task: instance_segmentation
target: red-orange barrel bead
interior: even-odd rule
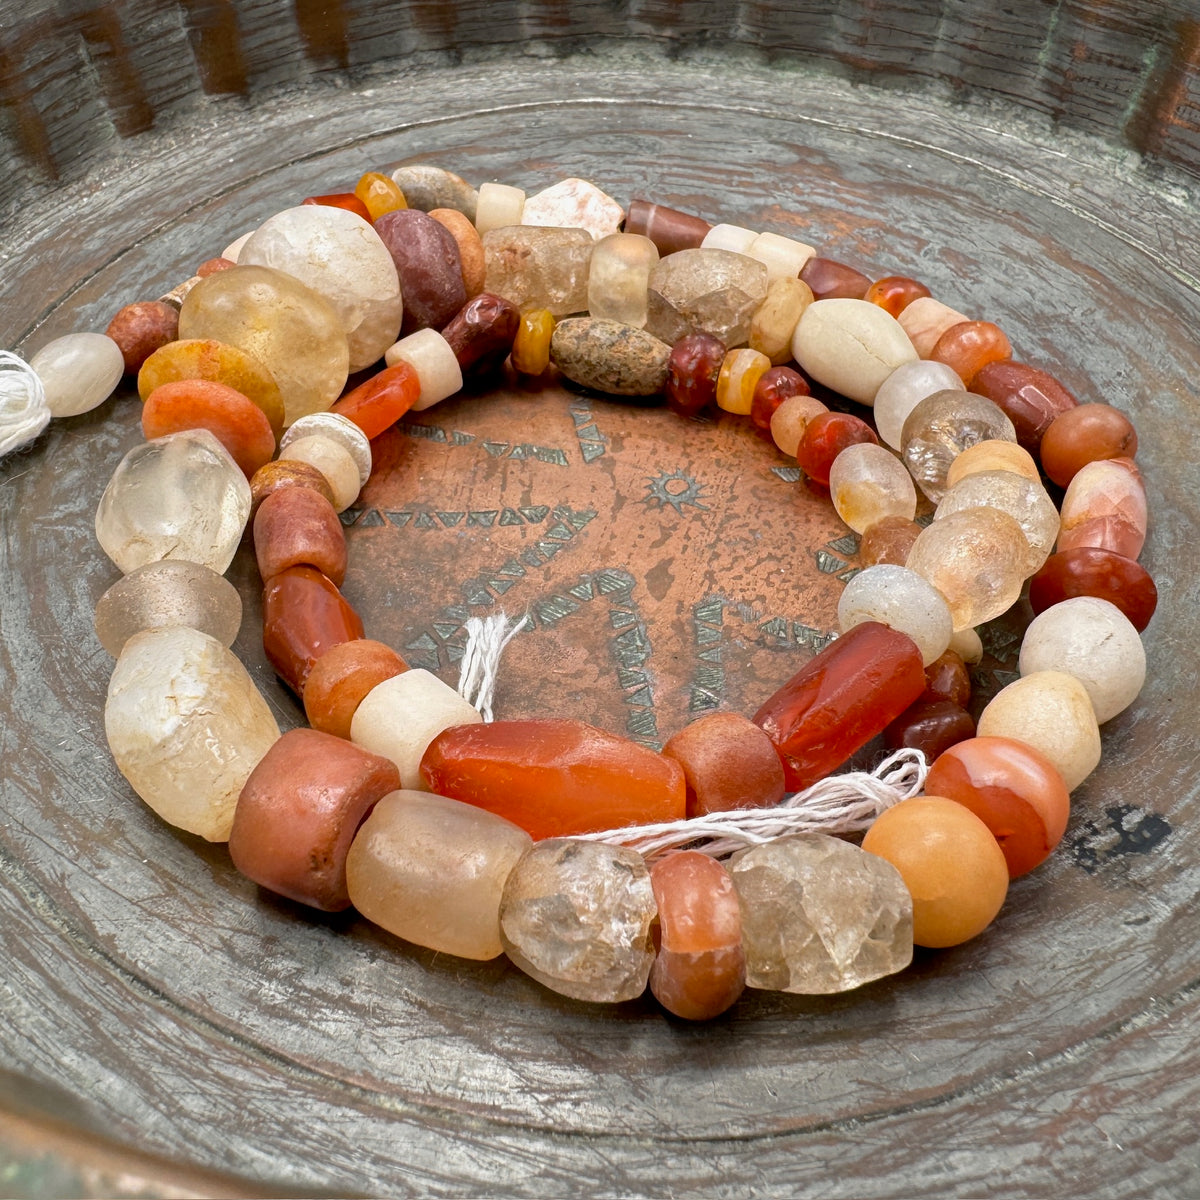
[[[473,370],[483,372],[501,365],[511,350],[521,322],[521,311],[509,299],[485,292],[466,302],[440,332],[454,353],[463,373]]]
[[[951,367],[969,388],[980,371],[991,362],[1010,360],[1012,351],[1009,339],[997,325],[986,321],[965,321],[952,326],[940,336],[929,356],[931,361],[941,362]]]
[[[311,727],[349,740],[352,721],[359,704],[375,686],[408,670],[408,665],[392,648],[375,640],[363,638],[334,645],[318,658],[309,674],[303,690],[303,700],[306,716]]]
[[[811,395],[811,389],[803,376],[793,369],[785,366],[776,366],[768,369],[760,377],[754,388],[750,415],[752,423],[761,431],[770,433],[772,417],[783,401],[792,397]]]
[[[341,208],[354,213],[370,223],[372,217],[367,207],[354,192],[345,193],[327,194],[307,197],[301,201],[301,205],[317,205]]]
[[[344,531],[333,505],[315,490],[303,487],[280,489],[263,500],[254,517],[253,536],[256,558],[261,577],[266,581],[290,567],[304,565],[315,567],[339,587],[344,580],[347,564],[347,551]]]
[[[783,770],[773,745],[761,728],[740,714],[723,712],[706,714],[689,724],[669,739],[662,751],[663,755],[678,761],[684,770],[687,786],[687,814],[688,818],[713,812],[752,807],[769,807],[779,803],[785,792]]]
[[[954,701],[943,699],[922,700],[912,705],[886,727],[883,734],[885,743],[890,749],[911,748],[920,750],[928,761],[932,761],[954,745],[974,736],[976,731],[975,722],[970,713]]]
[[[400,362],[377,373],[337,401],[330,411],[345,417],[359,427],[369,440],[377,437],[407,413],[420,397],[420,381],[416,370],[408,362]]]
[[[1050,374],[1037,368],[1009,359],[988,363],[977,373],[969,389],[993,401],[1012,422],[1019,444],[1036,457],[1044,434],[1054,419],[1078,403],[1074,395]]]
[[[293,691],[301,695],[312,667],[325,651],[338,644],[363,637],[364,629],[361,619],[332,581],[312,566],[295,566],[282,571],[266,583],[263,601],[263,643],[266,654],[276,672]]]
[[[1137,434],[1129,418],[1108,404],[1093,403],[1076,406],[1058,415],[1046,430],[1040,448],[1041,465],[1048,478],[1065,489],[1077,473],[1089,463],[1107,459],[1135,457],[1138,445]]]

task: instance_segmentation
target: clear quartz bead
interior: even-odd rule
[[[707,333],[732,348],[748,343],[751,319],[767,295],[768,271],[763,264],[744,255],[725,250],[696,248],[682,250],[661,259],[651,271],[647,330],[671,346],[689,333]]]
[[[906,418],[919,402],[935,392],[949,390],[966,391],[965,386],[954,370],[945,364],[920,359],[901,364],[884,380],[877,391],[873,408],[877,431],[881,440],[895,450],[900,450],[902,429]]]
[[[533,308],[546,308],[557,318],[587,309],[589,266],[595,243],[591,233],[584,229],[510,225],[489,230],[482,237],[486,263],[485,291],[506,298],[523,311]]]
[[[591,316],[609,319],[639,328],[644,327],[648,313],[648,290],[650,271],[660,258],[657,248],[650,239],[639,234],[615,233],[601,239],[593,251],[588,282],[588,311]]]
[[[103,334],[84,332],[65,335],[53,340],[40,348],[30,360],[30,365],[37,374],[43,385],[47,405],[53,417],[60,418],[78,415],[91,410],[108,399],[124,375],[124,360],[120,349],[112,339]]]
[[[890,450],[878,444],[863,443],[850,446],[837,455],[830,470],[829,486],[832,503],[840,518],[855,532],[862,533],[872,525],[886,517],[899,517],[911,521],[915,517],[917,501],[915,486],[906,468]]]
[[[848,582],[838,602],[839,627],[843,633],[865,621],[876,621],[907,634],[920,649],[924,666],[928,667],[947,650],[953,632],[951,613],[946,601],[937,589],[924,578],[908,568],[892,564],[879,564],[862,570]]]

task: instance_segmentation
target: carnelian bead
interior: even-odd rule
[[[842,451],[851,445],[867,443],[878,444],[878,437],[867,423],[849,413],[829,412],[816,416],[806,424],[797,447],[797,462],[808,477],[827,488],[833,462]]]
[[[859,559],[862,566],[867,567],[882,564],[905,565],[912,546],[922,531],[922,527],[914,521],[898,516],[888,516],[874,523],[863,532],[859,547]]]
[[[367,221],[372,221],[369,209],[358,196],[352,192],[348,193],[327,194],[307,197],[300,202],[304,205],[317,205],[341,208],[354,213]]]
[[[760,430],[766,432],[770,431],[773,416],[784,400],[797,396],[810,395],[809,383],[797,371],[785,366],[775,366],[765,371],[759,378],[755,386],[750,413],[752,423]]]
[[[361,701],[375,686],[408,670],[407,662],[390,647],[378,641],[364,638],[341,643],[327,650],[316,662],[308,676],[302,695],[307,719],[312,727],[349,740],[352,719]]]
[[[362,621],[331,580],[313,567],[295,566],[282,571],[266,583],[263,600],[263,645],[268,659],[281,679],[299,696],[316,661],[332,646],[362,637],[364,633]]]
[[[549,368],[551,342],[556,324],[553,314],[547,309],[531,309],[522,313],[511,351],[511,361],[514,369],[522,375],[539,376]]]
[[[965,321],[950,327],[939,338],[930,355],[930,360],[944,363],[952,368],[969,388],[980,370],[990,363],[1011,358],[1012,349],[1008,338],[998,326],[988,321]]]
[[[1148,509],[1144,483],[1133,459],[1117,458],[1088,463],[1079,470],[1068,485],[1061,504],[1061,525],[1057,545],[1059,552],[1088,546],[1103,549],[1134,559],[1140,554],[1147,534]]]
[[[814,257],[809,259],[798,277],[810,287],[816,300],[836,298],[863,298],[871,283],[867,276],[844,263],[821,257]]]
[[[238,265],[235,261],[222,257],[206,259],[196,269],[195,273],[198,277],[203,278]]]
[[[1138,443],[1136,431],[1127,416],[1108,404],[1092,403],[1077,406],[1062,413],[1049,425],[1041,441],[1040,456],[1042,467],[1048,477],[1061,487],[1067,487],[1078,471],[1091,462],[1114,458],[1135,458]]]
[[[454,726],[435,736],[421,759],[421,774],[430,791],[487,809],[526,829],[535,840],[603,830],[621,825],[682,820],[686,810],[685,777],[679,762],[575,719],[529,719]]]
[[[1125,615],[1140,633],[1147,627],[1157,605],[1157,588],[1148,572],[1135,560],[1105,549],[1083,546],[1052,555],[1030,581],[1029,602],[1036,615],[1064,600],[1079,596],[1088,596],[1108,600]]]
[[[1076,398],[1053,376],[1037,368],[1010,359],[989,363],[978,372],[971,384],[971,390],[992,400],[1012,422],[1019,444],[1033,454],[1037,454],[1044,433],[1055,418],[1077,404]]]
[[[710,713],[699,718],[674,735],[664,746],[662,753],[680,763],[684,771],[687,788],[687,817],[732,809],[773,806],[781,801],[785,791],[783,770],[773,745],[761,728],[737,713]]]
[[[279,490],[295,486],[310,488],[316,491],[332,504],[334,499],[332,490],[328,481],[320,470],[311,464],[297,460],[282,459],[266,463],[250,479],[252,501],[251,520],[266,497]]]
[[[829,774],[907,708],[924,691],[925,679],[921,651],[909,636],[876,622],[863,622],[833,641],[772,695],[752,718],[772,740],[783,763],[787,790],[799,790]]]
[[[921,750],[927,761],[931,761],[956,744],[975,735],[975,721],[965,709],[950,700],[937,699],[933,700],[919,700],[887,726],[883,733],[885,743],[890,749],[909,748]]]
[[[402,190],[390,177],[377,172],[366,172],[355,185],[354,193],[363,204],[369,213],[369,220],[373,222],[386,213],[407,208],[407,202]]]
[[[924,788],[930,793],[945,796],[967,807],[988,826],[1002,850],[1012,879],[1024,874],[1040,864],[1058,844],[1065,832],[1071,803],[1063,778],[1047,758],[1034,748],[1012,738],[984,736],[963,741],[945,751],[931,766]]]
[[[221,383],[199,379],[185,379],[161,385],[148,395],[142,410],[142,427],[144,438],[150,440],[183,430],[201,428],[209,430],[225,448],[248,478],[271,459],[275,451],[275,439],[269,420],[262,410],[243,394]]]
[[[453,352],[462,372],[474,371],[481,374],[501,365],[510,353],[521,324],[521,313],[512,301],[489,292],[483,292],[466,302],[441,330],[442,336]]]
[[[417,401],[420,395],[420,381],[416,370],[406,362],[400,362],[379,372],[345,395],[332,406],[331,412],[346,417],[361,429],[369,440],[377,437],[403,417]]]
[[[708,1020],[727,1010],[739,998],[746,984],[740,901],[729,873],[718,861],[698,851],[679,851],[662,858],[651,867],[650,878],[658,911],[657,941],[659,949],[649,977],[650,991],[669,1013],[687,1020]]]
[[[949,700],[963,708],[967,708],[971,698],[971,685],[970,674],[962,657],[953,650],[947,650],[925,669],[926,685],[922,700]]]
[[[255,552],[260,574],[265,582],[291,566],[306,565],[315,567],[339,587],[344,580],[347,564],[347,551],[344,531],[333,505],[315,490],[299,487],[280,489],[262,501],[254,517],[253,534]]]
[[[862,298],[881,307],[895,318],[914,300],[930,296],[931,292],[925,285],[914,279],[902,276],[888,276],[872,283]]]
[[[673,346],[668,359],[665,394],[668,405],[675,411],[685,416],[694,415],[715,402],[719,376],[726,352],[725,345],[718,339],[706,333],[685,335]]]

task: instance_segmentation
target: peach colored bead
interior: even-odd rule
[[[917,298],[906,306],[896,318],[914,346],[919,357],[927,360],[941,335],[954,325],[969,320],[965,315],[931,297]]]
[[[740,348],[728,352],[723,360],[717,382],[716,403],[719,408],[737,415],[750,415],[755,388],[760,378],[771,366],[771,361],[766,355],[749,348]]]
[[[782,765],[772,743],[760,727],[739,714],[721,712],[703,715],[670,738],[662,750],[663,755],[675,759],[683,768],[687,789],[686,810],[688,818],[714,812],[734,809],[773,806],[782,799],[785,791]]]
[[[438,208],[429,211],[428,215],[441,224],[448,230],[458,245],[462,278],[468,301],[483,292],[486,275],[486,259],[481,237],[473,224],[466,215],[456,209]]]
[[[1089,462],[1121,457],[1134,458],[1137,450],[1137,434],[1129,418],[1108,404],[1084,404],[1067,410],[1055,418],[1044,433],[1039,450],[1042,466],[1049,478],[1061,487],[1067,487],[1077,472]]]
[[[1079,470],[1066,490],[1061,507],[1061,528],[1056,549],[1061,552],[1082,547],[1096,547],[1136,560],[1144,544],[1148,522],[1146,494],[1140,474],[1132,459],[1119,458],[1090,463]]]
[[[969,388],[979,371],[991,363],[1011,359],[1012,348],[1008,338],[998,326],[988,321],[965,321],[951,327],[940,336],[929,355],[929,359],[950,365]]]
[[[1040,482],[1040,472],[1031,454],[1017,443],[998,439],[989,439],[973,445],[959,453],[951,463],[947,473],[946,484],[948,490],[970,474],[994,471],[1007,471],[1035,482]]]
[[[289,567],[304,565],[313,566],[340,587],[345,577],[347,558],[345,535],[340,521],[332,505],[315,490],[294,486],[276,491],[259,506],[253,525],[254,548],[260,574],[265,582]]]
[[[292,487],[305,487],[316,491],[332,504],[333,492],[323,473],[316,466],[297,460],[280,459],[266,464],[257,470],[250,480],[252,502],[251,519],[255,514],[258,507],[268,496],[281,489]]]
[[[358,496],[360,489],[360,470],[354,459],[346,448],[328,437],[318,434],[298,438],[281,451],[280,460],[305,462],[317,468],[326,479],[333,495],[333,503],[336,511],[341,512],[350,506]]]
[[[859,548],[859,558],[863,568],[885,563],[904,566],[915,541],[922,531],[922,527],[913,520],[895,516],[883,517],[863,532]]]
[[[164,384],[149,395],[143,407],[141,423],[144,437],[150,440],[187,429],[203,428],[209,430],[221,443],[248,478],[271,459],[275,451],[275,438],[266,414],[243,394],[221,383],[196,378]]]
[[[789,397],[772,414],[770,425],[771,436],[778,448],[786,455],[794,457],[808,422],[818,415],[829,411],[828,407],[815,397],[809,395]]]
[[[375,686],[408,670],[408,664],[392,648],[378,641],[363,638],[341,643],[326,651],[315,663],[304,686],[303,699],[307,719],[312,727],[349,740],[353,717],[363,699]]]

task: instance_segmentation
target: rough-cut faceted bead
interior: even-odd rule
[[[207,567],[185,561],[161,561],[147,564],[125,575],[106,591],[97,603],[94,616],[95,631],[102,646],[113,658],[117,658],[128,639],[143,630],[173,625],[187,626],[201,631],[228,647],[232,644],[241,626],[242,604],[238,591],[225,579]]]
[[[797,461],[808,477],[823,486],[828,486],[833,465],[838,456],[850,446],[862,444],[877,444],[876,434],[867,423],[849,413],[827,412],[815,416],[806,423],[798,444],[796,453]]]
[[[1020,649],[1019,668],[1023,676],[1040,671],[1061,671],[1076,677],[1087,689],[1098,723],[1102,724],[1116,716],[1133,702],[1144,684],[1146,671],[1146,655],[1138,632],[1118,607],[1103,599],[1081,596],[1062,601],[1035,617],[1027,629]]]
[[[739,714],[720,712],[701,716],[671,737],[663,748],[662,754],[679,762],[683,769],[686,781],[686,811],[689,818],[713,812],[742,808],[770,807],[779,803],[785,792],[783,770],[773,744],[760,727]]]
[[[932,297],[917,298],[902,310],[897,319],[908,336],[921,359],[927,359],[941,335],[953,325],[969,320],[966,316]]]
[[[985,365],[977,374],[972,382],[971,389],[993,401],[1012,421],[1019,444],[1034,454],[1038,453],[1042,437],[1053,420],[1061,413],[1075,406],[1078,401],[1055,377],[1037,368],[1010,360],[1002,360]]]
[[[857,270],[839,261],[814,256],[806,264],[799,277],[810,287],[816,299],[862,299],[871,284],[869,278]]]
[[[586,310],[589,266],[595,242],[586,230],[510,225],[483,233],[483,242],[487,263],[486,290],[506,298],[523,311],[529,308],[546,308],[557,318]]]
[[[524,831],[501,818],[470,805],[427,793],[402,789],[382,798],[356,834],[345,865],[350,903],[364,916],[400,938],[436,951],[474,960],[490,960],[503,953],[499,930],[499,911],[504,885],[514,865],[533,843]]]
[[[661,256],[666,256],[682,250],[699,248],[712,226],[704,219],[640,199],[635,199],[630,202],[624,226],[626,232],[644,234],[655,244]]]
[[[830,470],[829,485],[832,503],[840,518],[855,532],[861,533],[889,515],[911,520],[915,518],[917,501],[915,485],[903,464],[890,450],[875,443],[860,443],[846,448],[835,459]]]
[[[263,643],[267,658],[276,672],[297,695],[301,695],[312,667],[323,653],[339,643],[363,637],[364,631],[361,619],[341,594],[334,583],[314,568],[302,565],[289,568],[275,575],[265,583],[263,598]]]
[[[210,380],[224,384],[243,394],[263,410],[277,439],[281,433],[284,422],[284,403],[278,387],[270,373],[259,361],[240,348],[209,339],[188,339],[172,342],[151,354],[138,372],[138,391],[143,401],[160,386],[177,380],[192,379]]]
[[[934,949],[961,944],[982,932],[998,914],[1008,891],[1008,872],[1004,857],[987,826],[968,809],[945,797],[928,795],[908,798],[884,812],[864,837],[863,850],[894,865],[912,899],[912,935],[916,944]]]
[[[213,435],[206,430],[189,430],[140,444],[127,453],[114,472],[100,500],[95,519],[96,534],[102,548],[124,574],[148,563],[168,559],[199,563],[222,575],[230,564],[248,520],[251,504],[250,488],[243,473]]]
[[[935,522],[944,519],[953,513],[981,506],[991,507],[1007,513],[1017,521],[1028,543],[1028,550],[1022,569],[1025,579],[1035,573],[1049,556],[1059,532],[1059,513],[1041,483],[1010,471],[1001,470],[978,472],[967,476],[948,490],[939,504],[935,514]]]
[[[910,748],[920,750],[930,762],[957,743],[974,736],[975,723],[969,712],[954,702],[947,700],[922,700],[917,701],[886,727],[883,733],[884,744],[890,749]]]
[[[978,719],[977,732],[980,737],[1008,737],[1029,745],[1043,754],[1058,771],[1069,791],[1074,791],[1099,764],[1101,753],[1101,742],[1098,723],[1086,687],[1072,675],[1057,671],[1039,671],[1024,676],[1003,688],[984,708]]]
[[[408,670],[407,663],[390,647],[375,640],[363,638],[341,643],[327,650],[315,663],[304,686],[303,697],[306,717],[313,728],[347,739],[351,737],[352,720],[361,702],[376,685]]]
[[[971,696],[971,685],[970,676],[962,656],[953,649],[949,649],[925,668],[926,687],[922,700],[949,700],[963,708],[968,706]]]
[[[800,241],[770,232],[762,232],[755,236],[744,252],[749,256],[761,262],[768,268],[768,280],[785,279],[797,279],[802,269],[815,256],[815,248]]]
[[[579,1000],[617,1002],[637,998],[645,988],[653,960],[652,927],[657,911],[647,866],[640,855],[626,848],[586,841],[553,839],[533,845],[510,871],[500,905],[501,938],[508,957],[525,972],[551,990]]]
[[[760,376],[755,386],[750,409],[751,421],[759,430],[770,433],[773,416],[785,400],[798,396],[808,396],[810,391],[807,381],[797,372],[785,366],[776,366],[768,369]]]
[[[708,333],[687,334],[675,343],[669,354],[664,389],[668,405],[675,411],[683,415],[694,415],[715,402],[717,383],[726,352],[725,344]]]
[[[484,292],[467,302],[442,330],[442,335],[453,352],[463,373],[473,370],[483,373],[502,364],[512,348],[521,320],[520,312],[512,302],[502,297]]]
[[[470,220],[475,221],[478,196],[478,191],[459,176],[443,168],[427,164],[408,164],[391,171],[392,180],[400,187],[410,208],[416,208],[427,212],[437,208],[450,208],[461,212]]]
[[[474,220],[481,237],[498,229],[507,229],[521,225],[526,195],[521,188],[489,181],[482,184],[479,191]]]
[[[683,819],[686,806],[685,776],[678,762],[575,719],[533,719],[503,721],[447,729],[435,737],[424,754],[420,771],[429,790],[480,805],[524,827],[534,838],[559,837],[635,824]]]
[[[315,491],[307,488],[287,488],[274,493],[259,506],[253,524],[255,553],[260,574],[265,581],[290,567],[304,565],[313,566],[339,587],[344,580],[347,561],[345,536],[338,516],[332,505]]]
[[[125,643],[109,684],[105,712],[105,733],[116,765],[140,797],[167,822],[211,841],[227,840],[238,796],[247,777],[280,735],[275,719],[242,664],[221,642],[196,629],[173,625],[136,633]]]
[[[959,742],[934,760],[924,786],[928,794],[947,797],[967,807],[989,827],[1004,855],[1012,879],[1034,869],[1055,849],[1065,832],[1070,810],[1069,794],[1061,776],[1049,760],[1032,747],[1010,738],[976,737]]]
[[[948,647],[952,631],[951,615],[945,599],[928,581],[905,567],[881,563],[861,571],[848,581],[838,603],[838,622],[843,633],[864,622],[875,621],[906,634],[915,642],[921,653],[924,667],[934,662]]]
[[[280,459],[266,464],[255,473],[250,482],[252,501],[252,515],[267,496],[278,490],[295,486],[310,488],[316,491],[332,504],[334,499],[332,490],[326,477],[315,465],[297,460]]]
[[[34,354],[29,363],[43,384],[46,404],[54,418],[70,417],[90,411],[108,399],[117,386],[125,370],[122,348],[108,335],[83,332],[65,335],[48,342]]]
[[[551,360],[565,377],[582,386],[610,394],[629,395],[652,395],[663,391],[671,348],[646,331],[613,321],[590,317],[562,319],[556,326],[551,341]]]
[[[904,566],[913,545],[923,528],[913,520],[897,517],[884,517],[864,530],[859,546],[859,560],[864,568],[885,563]]]
[[[920,401],[937,392],[952,390],[964,391],[965,387],[955,372],[948,365],[919,359],[904,363],[895,369],[880,385],[873,404],[874,419],[880,439],[895,450],[900,450],[903,425],[908,416]]]
[[[601,239],[594,248],[589,271],[587,308],[590,316],[610,319],[640,328],[645,326],[648,313],[648,293],[650,270],[659,260],[658,250],[646,236],[629,233],[615,233]]]
[[[1146,492],[1139,472],[1132,459],[1121,458],[1089,463],[1077,472],[1067,489],[1061,505],[1061,525],[1057,549],[1063,551],[1084,547],[1095,547],[1136,559],[1145,543],[1148,520]]]
[[[915,540],[905,565],[929,581],[947,599],[955,630],[974,627],[1005,613],[1020,596],[1029,546],[1018,522],[1010,514],[988,507],[972,507],[933,521]]]
[[[937,504],[945,493],[947,476],[951,463],[964,450],[984,440],[1016,440],[1012,424],[992,402],[969,392],[947,390],[930,394],[913,408],[903,423],[900,449],[905,463],[917,484],[931,501]]]
[[[668,855],[651,866],[650,877],[658,913],[658,952],[649,977],[650,990],[661,1005],[674,1015],[689,1020],[708,1020],[724,1012],[735,1003],[745,987],[745,956],[742,944],[741,904],[729,873],[719,862],[701,852],[685,850]]]
[[[386,213],[407,207],[407,201],[401,188],[389,177],[378,172],[366,172],[355,185],[354,193],[362,202],[368,211],[369,220],[373,222]]]
[[[335,510],[340,513],[350,506],[358,496],[360,489],[360,474],[358,465],[343,444],[320,433],[296,439],[280,451],[279,461],[295,461],[309,464],[319,470],[328,484]]]
[[[743,938],[748,986],[802,994],[840,993],[902,969],[911,962],[913,945],[912,902],[899,873],[887,862],[837,838],[819,833],[777,839],[734,855],[729,868],[742,903]]]
[[[375,229],[394,262],[403,299],[403,321],[399,332],[405,336],[424,328],[441,329],[467,301],[457,241],[446,227],[426,213],[415,208],[388,212],[376,222]]]
[[[900,366],[917,358],[916,353],[899,323],[879,306],[858,299],[840,298],[816,301],[805,310],[798,323],[792,339],[793,356],[806,374],[852,400],[871,405],[881,384]]]
[[[969,447],[953,459],[947,473],[946,482],[947,489],[952,489],[967,476],[981,472],[1004,471],[1013,473],[1040,484],[1041,474],[1031,454],[1017,443],[1003,440],[989,439]]]
[[[915,300],[931,296],[930,291],[925,285],[910,277],[900,276],[888,276],[873,282],[864,294],[863,299],[878,305],[894,317]]]
[[[562,228],[584,229],[597,241],[616,233],[624,217],[624,212],[616,201],[591,182],[577,178],[568,178],[560,181],[527,198],[523,205],[520,221],[523,225]]]
[[[346,859],[356,832],[375,803],[400,787],[395,765],[344,740],[316,730],[299,728],[288,731],[274,743],[248,778],[239,797],[229,840],[229,853],[237,870],[262,886],[291,899],[325,911],[340,911],[350,906],[346,875]]]
[[[649,309],[646,329],[672,346],[689,333],[705,333],[720,340],[729,348],[746,344],[753,315],[765,298],[767,289],[767,271],[764,265],[745,256],[722,250],[691,249],[677,252],[660,259],[651,272],[649,288]]]
[[[1012,348],[1009,340],[999,327],[988,321],[965,321],[951,327],[940,336],[929,355],[929,359],[950,365],[969,388],[982,368],[990,363],[1011,359]]]
[[[1060,413],[1047,428],[1040,444],[1040,456],[1042,467],[1050,479],[1065,489],[1081,468],[1091,462],[1114,458],[1134,458],[1137,450],[1137,434],[1128,417],[1110,405],[1096,403],[1079,405]]]
[[[419,398],[420,388],[419,376],[409,363],[401,362],[393,366],[388,366],[342,397],[329,412],[351,420],[370,440],[377,437],[407,413]]]
[[[486,259],[480,235],[472,222],[462,213],[454,209],[440,208],[429,211],[429,215],[445,227],[456,241],[459,251],[460,267],[465,291],[468,301],[483,292],[486,276]]]
[[[716,402],[719,408],[737,415],[749,415],[752,409],[754,393],[759,380],[770,367],[770,360],[764,355],[746,346],[728,352],[723,360],[717,383]]]
[[[136,374],[150,354],[178,338],[178,310],[168,304],[156,300],[137,302],[123,307],[112,319],[105,334],[116,343],[121,352],[126,374]]]
[[[379,360],[398,335],[402,316],[410,300],[406,291],[403,301],[392,256],[370,223],[344,209],[321,206],[298,206],[273,215],[252,234],[241,251],[239,265],[270,267],[292,276],[323,298],[335,310],[348,342],[348,371],[356,372]]]
[[[389,367],[402,362],[408,363],[417,373],[419,384],[419,396],[413,407],[413,411],[422,411],[457,393],[463,387],[462,371],[453,349],[440,333],[431,329],[423,329],[402,339],[388,350],[385,357]]]
[[[556,322],[553,314],[546,309],[531,309],[521,314],[521,320],[515,336],[511,353],[511,361],[514,369],[520,374],[534,376],[542,375],[549,366],[551,342]]]
[[[144,437],[149,440],[190,429],[207,429],[221,443],[248,478],[271,459],[275,451],[275,438],[265,413],[245,396],[226,385],[206,380],[180,380],[158,387],[147,399],[143,407],[141,424]]]
[[[482,721],[480,713],[452,688],[426,670],[417,669],[390,676],[376,685],[360,702],[351,722],[351,736],[354,741],[391,759],[399,768],[404,787],[411,790],[445,790],[435,785],[428,788],[421,771],[421,760],[431,742],[448,728],[472,726]],[[475,802],[472,796],[451,797]]]
[[[326,299],[290,275],[265,266],[239,266],[202,279],[187,296],[180,313],[180,335],[186,339],[210,339],[238,346],[260,362],[277,384],[285,406],[285,423],[289,424],[309,413],[328,409],[342,392],[349,369],[349,345],[340,315]]]
[[[1040,613],[1073,596],[1092,596],[1109,601],[1121,610],[1139,632],[1146,628],[1157,606],[1157,588],[1147,571],[1137,561],[1113,552],[1092,547],[1082,547],[1052,555],[1030,582],[1029,600],[1034,612]]]
[[[301,439],[316,436],[327,438],[341,446],[347,451],[355,463],[359,488],[364,487],[370,478],[373,462],[370,442],[358,425],[344,416],[330,412],[310,414],[294,423],[284,434],[280,443],[280,451],[285,451]]]
[[[781,757],[788,791],[801,790],[832,772],[912,703],[924,689],[925,680],[920,650],[909,636],[872,621],[857,625],[823,649],[763,704],[752,720],[766,731]]]
[[[711,227],[701,243],[701,249],[718,249],[746,255],[757,235],[754,231],[744,227],[728,223],[720,223]]]
[[[354,192],[325,194],[303,198],[300,204],[304,206],[317,206],[333,208],[349,212],[365,221],[371,221],[369,209]],[[246,234],[237,244],[239,252],[241,247],[250,235]],[[228,248],[224,254],[228,255]]]
[[[753,314],[748,335],[750,347],[766,354],[774,365],[781,365],[791,360],[792,338],[800,317],[814,299],[811,288],[797,277],[781,276],[770,280],[765,298]]]
[[[795,457],[806,426],[814,418],[829,411],[825,403],[810,395],[798,395],[785,399],[771,416],[770,427],[771,436],[776,445],[786,456]]]

